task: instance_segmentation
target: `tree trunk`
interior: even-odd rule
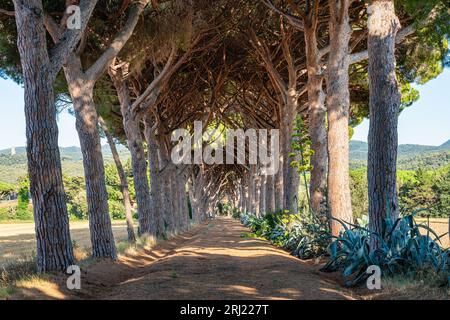
[[[294,130],[294,123],[297,112],[297,104],[298,106],[296,91],[291,90],[285,97],[282,131],[283,140],[282,144],[283,168],[283,209],[287,210],[291,213],[296,213],[297,211],[298,193],[299,177],[295,169],[290,165],[295,159],[289,155],[292,153],[292,141]]]
[[[260,178],[260,185],[259,190],[260,188],[260,193],[259,197],[260,201],[259,206],[260,216],[264,216],[266,212],[267,208],[266,207],[266,200],[267,194],[266,196],[267,184],[268,176],[264,175],[261,175]]]
[[[274,193],[275,199],[275,211],[284,209],[283,208],[283,203],[284,199],[283,194],[283,170],[279,170],[275,175],[274,177],[275,191],[274,189],[275,195]],[[284,159],[282,159],[282,164],[284,164]]]
[[[155,135],[152,129],[152,122],[149,118],[145,118],[145,137],[147,142],[148,156],[150,171],[150,182],[152,202],[152,209],[155,221],[156,231],[156,235],[164,237],[166,236],[165,232],[166,232],[164,223],[162,207],[163,201],[162,188],[161,184],[162,182],[160,176],[160,167],[158,155],[158,148]]]
[[[99,116],[99,123],[102,128],[104,132],[111,150],[112,155],[116,166],[120,182],[121,192],[122,192],[126,219],[127,225],[128,241],[131,243],[135,243],[136,239],[134,230],[134,226],[132,210],[131,200],[128,183],[124,169],[118,152],[112,135],[111,134],[107,125],[103,119]]]
[[[275,210],[275,203],[274,184],[276,176],[277,175],[270,175],[266,177],[266,205],[265,212],[268,213],[273,213]]]
[[[95,105],[93,99],[93,84],[85,79],[83,75],[77,70],[81,70],[79,59],[71,59],[65,69],[66,77],[74,108],[76,120],[76,128],[79,136],[81,149],[83,157],[89,220],[93,258],[109,258],[113,260],[117,258],[116,251],[108,207],[108,196],[106,188],[103,159],[99,132],[97,127],[98,121],[98,117]]]
[[[259,175],[258,174],[255,178],[255,209],[256,215],[260,217],[262,215],[261,210],[261,186],[262,188],[261,181],[261,176]]]
[[[342,220],[346,222],[353,223],[349,178],[349,134],[348,130],[349,120],[349,107],[350,103],[349,92],[349,42],[351,34],[348,11],[349,5],[349,0],[341,0],[339,1],[330,1],[329,5],[331,14],[329,27],[330,33],[330,49],[328,67],[327,96],[328,120],[328,154],[329,158],[328,177],[328,200],[330,208],[331,217]],[[332,235],[338,236],[342,226],[337,220],[331,220],[331,225]]]
[[[372,232],[381,233],[384,219],[390,217],[394,219],[398,217],[398,209],[396,189],[396,168],[398,137],[397,129],[398,117],[401,96],[399,92],[396,76],[395,43],[395,37],[401,25],[395,13],[394,1],[380,0],[372,2],[368,9],[369,14],[368,27],[369,32],[368,41],[369,64],[370,116],[370,123],[368,139],[369,148],[368,153],[368,181],[369,203],[369,227]],[[374,236],[371,244],[373,248],[378,247],[378,242]]]
[[[127,137],[129,149],[131,154],[133,174],[135,187],[136,199],[138,207],[138,215],[140,230],[141,234],[156,235],[156,227],[154,219],[154,213],[151,206],[152,202],[149,183],[147,173],[148,169],[139,122],[132,118],[126,117],[128,118],[124,118],[124,126]]]
[[[160,162],[160,176],[162,196],[162,206],[163,218],[165,222],[166,228],[169,233],[173,234],[176,232],[176,228],[175,213],[173,212],[172,199],[172,182],[171,184],[172,177],[170,173],[170,160],[168,152],[162,144],[158,140],[158,150]]]
[[[58,145],[58,129],[56,119],[56,111],[53,88],[54,79],[50,79],[49,70],[50,62],[46,46],[46,34],[43,22],[43,9],[41,1],[35,0],[24,1],[14,0],[18,38],[17,43],[22,65],[25,94],[24,98],[25,106],[27,148],[28,168],[30,183],[30,189],[33,205],[37,246],[36,254],[37,258],[37,268],[39,272],[44,272],[56,270],[65,271],[68,266],[74,264],[74,259],[69,227],[69,222],[62,176],[60,157]]]
[[[131,160],[138,212],[139,230],[140,234],[148,234],[154,236],[158,236],[157,227],[155,223],[155,214],[152,210],[150,191],[147,173],[147,163],[144,150],[140,125],[139,120],[135,118],[130,109],[131,105],[128,86],[121,73],[122,71],[109,69],[109,74],[115,86],[120,103],[124,129],[127,139],[128,147],[131,154]]]
[[[311,147],[314,153],[311,157],[311,162],[312,168],[310,180],[310,194],[311,208],[314,213],[320,215],[326,211],[325,200],[326,179],[327,167],[327,136],[325,119],[326,117],[326,109],[324,103],[325,97],[322,86],[323,78],[319,57],[319,52],[317,46],[316,27],[305,27],[304,35],[305,35],[308,82],[307,86],[308,90],[309,116],[309,133],[311,141]]]

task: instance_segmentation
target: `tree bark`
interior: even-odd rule
[[[311,208],[314,213],[318,215],[324,214],[326,210],[325,201],[326,179],[328,155],[327,154],[327,136],[325,118],[326,118],[325,97],[322,86],[323,76],[321,68],[319,51],[317,46],[316,25],[311,26],[306,23],[304,32],[306,47],[306,55],[308,79],[307,89],[308,93],[309,113],[309,133],[311,141],[311,147],[314,153],[311,157],[311,165],[312,167],[310,181],[310,194]]]
[[[275,210],[282,210],[283,208],[283,198],[284,200],[283,193],[283,170],[279,170],[275,175],[274,177],[275,191],[274,189],[275,195],[274,193],[275,199]],[[284,164],[284,159],[282,159],[282,164]]]
[[[349,89],[349,42],[351,35],[348,10],[349,6],[349,0],[341,0],[337,1],[331,0],[329,4],[331,17],[329,25],[330,37],[330,47],[328,67],[327,96],[328,120],[328,154],[329,158],[328,177],[328,201],[332,218],[339,219],[349,223],[353,223],[349,178],[349,133],[348,129],[349,121],[349,108],[350,104]],[[332,235],[338,236],[342,226],[337,220],[331,220],[331,227]]]
[[[162,198],[162,210],[163,216],[168,233],[175,234],[176,230],[175,212],[173,211],[172,198],[172,178],[170,170],[170,157],[167,150],[161,142],[162,141],[157,141],[158,145],[158,150],[160,166],[160,172],[159,170],[161,184]]]
[[[131,110],[131,104],[128,85],[124,78],[122,69],[116,70],[109,68],[108,73],[115,86],[120,104],[124,130],[127,138],[128,147],[131,154],[131,160],[138,212],[139,230],[140,234],[147,234],[153,236],[158,236],[155,219],[155,214],[152,209],[152,202],[147,174],[147,162],[143,145],[140,123]]]
[[[25,108],[28,168],[31,195],[33,202],[33,207],[37,245],[36,257],[38,272],[44,272],[56,270],[62,271],[74,263],[73,251],[69,229],[69,221],[63,184],[60,157],[58,145],[58,131],[53,86],[54,79],[49,74],[50,61],[46,45],[46,35],[44,24],[42,2],[37,0],[22,1],[14,0],[15,14],[18,33],[17,43],[20,55],[23,73],[25,94],[24,98]]]
[[[270,175],[266,177],[266,207],[265,212],[268,213],[273,213],[275,210],[275,190],[274,186],[276,175]]]
[[[268,176],[264,175],[261,175],[260,178],[260,185],[259,187],[260,191],[259,200],[260,198],[259,207],[260,216],[264,216],[267,210],[267,202],[266,204],[267,197],[266,193],[267,189],[267,184]]]
[[[104,167],[99,131],[97,127],[98,121],[98,117],[95,105],[93,99],[93,83],[85,79],[81,72],[79,72],[81,63],[79,59],[70,59],[70,62],[64,68],[69,89],[72,99],[76,120],[76,127],[79,137],[83,160],[88,208],[93,258],[109,258],[113,260],[117,258],[114,240],[108,206],[108,197],[105,180]]]
[[[370,122],[368,140],[369,147],[368,154],[368,181],[369,203],[369,226],[371,231],[381,234],[384,219],[388,217],[395,219],[398,217],[398,209],[396,187],[396,168],[398,137],[397,129],[399,108],[401,98],[396,77],[395,40],[400,24],[395,12],[394,1],[384,0],[377,0],[372,2],[368,9],[369,14],[368,27],[369,32],[368,41],[369,64]],[[378,247],[378,241],[372,236],[372,248]]]
[[[155,222],[156,232],[156,236],[166,237],[165,223],[164,225],[162,203],[163,205],[163,196],[162,191],[163,187],[161,185],[162,182],[160,174],[160,166],[158,154],[158,147],[155,135],[152,127],[153,123],[150,118],[146,117],[145,120],[145,137],[147,144],[149,166],[150,168],[150,185],[151,189],[152,209]]]
[[[121,192],[123,196],[124,205],[127,225],[128,241],[135,244],[136,240],[134,229],[134,224],[132,210],[131,200],[128,183],[124,169],[118,152],[112,135],[111,134],[107,125],[103,119],[99,116],[99,123],[102,128],[104,132],[111,150],[112,155],[116,166],[120,182]]]
[[[283,172],[283,209],[287,210],[291,213],[296,213],[298,208],[298,196],[299,176],[295,169],[291,164],[295,159],[289,155],[292,153],[292,139],[294,131],[294,123],[297,113],[298,99],[296,90],[291,88],[284,98],[285,101],[284,106],[282,130],[282,140]]]

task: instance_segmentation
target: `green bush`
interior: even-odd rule
[[[15,214],[16,219],[21,220],[27,220],[32,219],[32,213],[29,207],[29,193],[28,186],[23,186],[19,189],[18,196],[18,202],[16,210],[16,216]]]
[[[327,254],[327,248],[331,241],[329,226],[327,222],[320,219],[314,215],[309,213],[297,214],[287,214],[280,211],[275,213],[268,213],[263,217],[259,218],[253,215],[245,214],[241,214],[241,222],[252,230],[257,236],[265,238],[269,240],[276,245],[285,249],[301,259],[308,259],[321,256]]]
[[[442,249],[439,245],[439,238],[427,225],[416,223],[415,219],[416,212],[394,221],[388,218],[384,221],[382,234],[371,233],[367,228],[347,224],[339,220],[345,230],[330,244],[330,260],[321,270],[327,272],[341,271],[343,276],[347,278],[346,285],[351,286],[363,282],[369,275],[365,273],[369,266],[375,265],[380,267],[384,276],[402,275],[409,276],[421,276],[432,273],[442,276],[447,282],[449,278],[449,251]],[[379,249],[372,249],[370,244],[374,239],[380,243]]]

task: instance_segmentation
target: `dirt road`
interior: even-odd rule
[[[263,240],[242,236],[249,231],[233,219],[220,218],[205,225],[200,226],[169,241],[163,242],[150,251],[123,257],[117,263],[105,262],[97,263],[82,269],[82,289],[78,291],[69,291],[64,288],[65,278],[52,278],[53,283],[59,283],[58,287],[47,283],[26,288],[24,295],[29,298],[104,299],[352,299],[337,283],[319,274],[319,267],[303,262]]]

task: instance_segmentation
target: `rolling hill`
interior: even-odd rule
[[[439,146],[433,146],[410,144],[399,145],[398,152],[398,168],[405,170],[413,170],[422,167],[428,169],[432,169],[449,164],[450,162],[450,140]],[[366,142],[358,141],[350,141],[350,164],[351,168],[365,167],[367,162],[368,145]]]
[[[408,144],[399,146],[398,163],[398,168],[405,170],[413,170],[422,167],[427,169],[431,169],[443,166],[450,163],[450,140],[439,146],[432,146]],[[0,181],[11,183],[15,183],[17,179],[25,175],[27,171],[27,160],[25,147],[15,147],[16,154],[11,156],[11,149],[0,150]],[[70,176],[83,176],[82,154],[79,147],[61,147],[60,151],[62,162],[63,172]],[[365,167],[367,161],[368,143],[360,141],[350,141],[350,165],[352,169]],[[102,148],[105,163],[112,163],[113,159],[108,145],[104,145]],[[117,145],[122,161],[127,161],[130,156],[128,149],[122,145]]]
[[[11,156],[11,149],[0,150],[0,181],[10,183],[14,183],[21,177],[27,174],[27,164],[26,147],[16,147],[15,150],[16,154]],[[70,176],[83,176],[82,154],[80,148],[75,146],[73,147],[61,147],[60,150],[63,172],[64,173]],[[105,163],[112,163],[113,161],[112,155],[108,145],[102,146],[102,151]],[[116,145],[123,163],[130,157],[128,149],[122,145]]]

